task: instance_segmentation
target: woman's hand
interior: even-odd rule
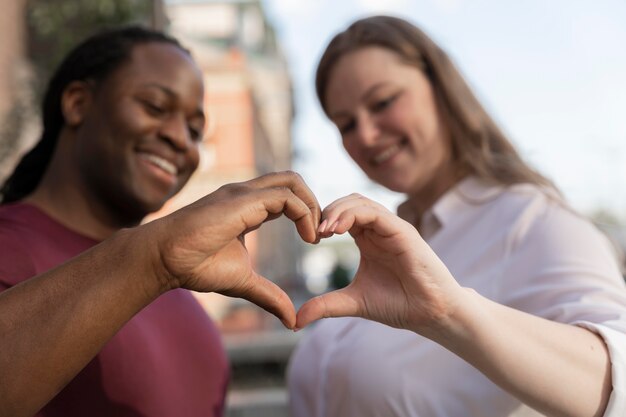
[[[379,204],[357,194],[353,194],[337,200],[324,209],[318,233],[324,237],[349,232],[353,237],[361,255],[360,263],[353,282],[345,288],[316,297],[305,303],[298,313],[296,327],[301,328],[318,319],[327,317],[356,316],[374,320],[394,327],[408,329],[424,334],[437,330],[441,325],[445,325],[454,312],[456,296],[461,296],[462,288],[458,285],[445,266],[421,237],[414,227]]]
[[[321,224],[318,231],[323,237],[348,232],[353,236],[362,256],[353,282],[345,288],[313,298],[303,305],[297,315],[296,327],[301,328],[315,320],[326,317],[357,316],[378,321],[394,327],[408,329],[431,339],[475,367],[499,386],[545,415],[572,416],[603,415],[611,392],[611,365],[607,349],[600,336],[580,327],[554,322],[519,311],[494,302],[471,290],[460,287],[447,269],[413,227],[378,204],[358,195],[350,195],[334,202],[323,211]],[[541,384],[531,384],[527,381],[541,381]]]

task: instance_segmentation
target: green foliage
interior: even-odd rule
[[[330,275],[330,287],[333,289],[340,289],[345,287],[350,284],[353,277],[351,271],[339,263],[337,263],[332,271]]]
[[[12,100],[10,108],[6,114],[0,114],[0,168],[0,184],[12,168],[14,158],[20,148],[19,143],[25,140],[24,133],[30,130],[26,128],[36,121],[35,114],[40,105],[44,89],[52,72],[69,50],[85,38],[101,29],[123,24],[136,23],[151,24],[154,6],[161,11],[162,0],[26,0],[24,11],[24,21],[27,37],[27,57],[32,65],[32,75],[23,80],[18,80],[20,84],[16,87],[18,94]]]
[[[56,67],[67,52],[80,41],[98,30],[122,24],[135,23],[149,24],[153,5],[153,0],[28,0],[26,11],[29,56],[35,69],[37,82],[35,89],[37,100],[42,96],[42,88],[46,83],[52,70]]]
[[[624,219],[620,218],[618,214],[606,208],[599,207],[593,211],[590,215],[591,219],[597,224],[615,226],[620,225],[624,225]]]

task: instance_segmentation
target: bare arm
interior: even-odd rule
[[[133,315],[167,289],[151,277],[144,261],[139,261],[133,256],[141,256],[135,248],[142,247],[132,233],[123,232],[62,266],[14,287],[0,294],[0,415],[23,416],[32,415],[68,383],[97,353],[100,349]]]
[[[283,214],[292,219],[304,241],[315,242],[320,209],[313,195],[298,175],[290,173],[268,175],[248,182],[225,186],[195,203],[167,217],[139,227],[122,231],[97,246],[57,268],[0,293],[0,415],[23,416],[33,415],[73,378],[98,352],[107,341],[134,315],[164,292],[180,287],[201,291],[212,291],[245,298],[258,304],[276,315],[290,328],[295,324],[295,310],[287,295],[274,284],[252,270],[243,238],[246,233]]]
[[[530,406],[549,416],[603,416],[611,393],[611,364],[606,346],[599,336],[586,329],[551,321],[516,310],[491,301],[470,290],[464,289],[465,295],[448,324],[434,333],[432,339],[470,363],[497,384]]]
[[[532,407],[550,416],[601,416],[606,407],[611,391],[611,373],[608,352],[601,338],[586,329],[550,321],[497,304],[459,285],[447,269],[413,227],[378,204],[357,195],[352,195],[336,201],[324,210],[323,221],[319,231],[325,236],[350,231],[361,253],[361,260],[354,281],[347,288],[312,299],[302,307],[298,314],[297,327],[302,327],[319,318],[341,316],[360,316],[399,328],[409,329],[431,339],[470,363],[501,387]]]

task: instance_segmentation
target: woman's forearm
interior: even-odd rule
[[[444,331],[439,331],[430,337],[477,368],[495,383],[528,405],[549,416],[603,416],[612,390],[610,358],[605,344],[601,337],[583,328],[554,322],[507,307],[489,300],[470,290],[464,290],[467,294],[466,302],[461,303]]]

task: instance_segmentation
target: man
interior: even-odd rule
[[[293,220],[303,240],[314,243],[320,211],[314,196],[301,179],[293,173],[272,174],[248,182],[228,185],[170,216],[139,227],[141,220],[182,188],[198,164],[198,146],[204,124],[202,75],[190,56],[176,41],[160,33],[138,28],[126,28],[93,36],[71,52],[51,80],[43,105],[44,130],[41,141],[22,160],[2,189],[3,201],[0,209],[0,293],[0,415],[29,416],[44,406],[37,416],[173,416],[221,416],[229,369],[217,330],[186,290],[213,291],[249,299],[277,315],[289,328],[295,325],[295,310],[284,292],[252,270],[244,243],[245,234],[283,213]]]

